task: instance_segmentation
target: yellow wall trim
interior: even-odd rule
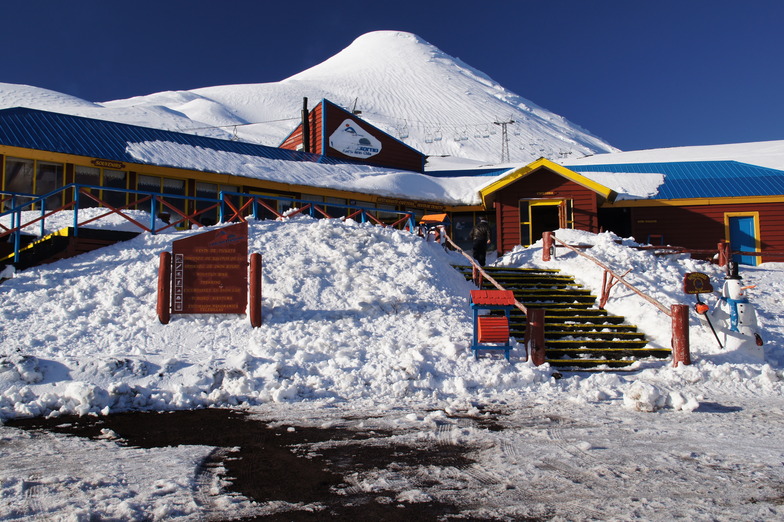
[[[383,196],[358,192],[256,179],[229,174],[216,173],[171,167],[123,162],[124,166],[122,170],[144,175],[157,176],[223,185],[244,186],[256,190],[265,190],[288,193],[303,193],[371,203],[376,203],[378,199],[384,200]],[[115,165],[120,162],[99,158],[53,152],[17,147],[0,145],[0,155],[64,164],[71,164],[92,167],[100,166],[105,168],[104,161]],[[401,206],[419,207],[427,209],[432,207],[445,208],[442,203],[420,200],[396,198],[396,203]]]
[[[499,179],[479,191],[483,202],[487,206],[488,204],[487,199],[490,195],[507,186],[536,171],[541,168],[545,168],[563,177],[595,192],[607,199],[607,200],[612,201],[617,197],[617,193],[607,187],[596,182],[578,173],[564,167],[544,158],[539,159],[525,166],[512,170]]]
[[[626,200],[616,201],[611,204],[606,202],[599,206],[603,208],[642,207],[692,206],[722,205],[739,204],[780,203],[784,203],[784,196],[779,195],[777,196],[758,196],[736,197],[706,198],[674,199],[656,199]]]

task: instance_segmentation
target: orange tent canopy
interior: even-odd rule
[[[448,214],[444,213],[437,214],[423,215],[418,224],[444,224],[442,225],[450,224]]]

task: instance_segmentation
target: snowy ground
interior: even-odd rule
[[[511,365],[496,357],[475,361],[469,352],[471,329],[467,295],[471,287],[449,264],[463,259],[409,234],[370,226],[303,217],[286,222],[262,221],[250,227],[250,251],[264,254],[264,326],[254,330],[244,316],[175,316],[169,325],[160,325],[155,314],[157,255],[174,240],[196,231],[149,235],[75,258],[21,272],[0,286],[5,298],[0,306],[0,419],[28,416],[103,415],[126,410],[165,410],[220,406],[239,406],[292,426],[325,425],[345,416],[396,430],[401,441],[470,445],[475,464],[465,469],[432,468],[423,462],[419,473],[433,475],[440,485],[428,487],[390,468],[351,478],[358,488],[396,488],[399,502],[428,502],[459,492],[468,513],[478,516],[571,519],[770,519],[782,517],[784,436],[782,303],[776,294],[784,277],[784,264],[771,263],[741,271],[745,282],[758,285],[751,294],[765,336],[766,365],[725,353],[692,313],[692,366],[673,368],[666,362],[641,365],[635,372],[553,377],[550,367],[531,367],[516,349]],[[0,519],[42,518],[199,519],[206,515],[193,497],[196,466],[213,450],[205,445],[142,449],[123,446],[108,432],[105,440],[93,441],[50,433],[26,432],[0,424]],[[634,267],[627,279],[665,304],[695,302],[681,291],[683,273],[707,272],[718,289],[724,274],[716,267],[684,257],[659,257],[615,243],[615,237],[559,230],[558,236],[569,242],[596,244],[589,253],[623,272]],[[606,308],[628,317],[658,345],[669,346],[669,318],[622,287],[617,286]],[[559,267],[598,292],[602,272],[562,249],[548,267]],[[214,495],[224,517],[268,511],[215,485]],[[513,251],[497,263],[518,266],[543,265],[540,247]],[[497,412],[501,431],[488,430],[460,418],[488,410]]]

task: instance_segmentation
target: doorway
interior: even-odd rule
[[[751,212],[749,213],[725,213],[725,228],[731,251],[755,252],[759,252],[760,248],[759,221],[759,212]],[[738,263],[753,266],[758,264],[758,256],[737,254],[733,256],[733,260]]]
[[[543,232],[556,230],[560,228],[573,228],[573,221],[571,200],[555,199],[543,199],[539,200],[520,200],[519,204],[520,210],[520,229],[521,245],[527,246],[535,242],[542,237]]]

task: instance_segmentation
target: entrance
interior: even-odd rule
[[[520,210],[520,229],[521,245],[527,246],[535,242],[542,237],[543,232],[556,230],[560,228],[573,228],[573,221],[571,200],[553,199],[544,199],[540,200],[520,200],[519,204]]]
[[[758,252],[760,247],[758,223],[759,223],[759,216],[757,212],[752,213],[725,213],[725,225],[730,246],[731,251]],[[754,265],[758,264],[758,257],[749,255],[735,254],[732,259],[739,264]]]

